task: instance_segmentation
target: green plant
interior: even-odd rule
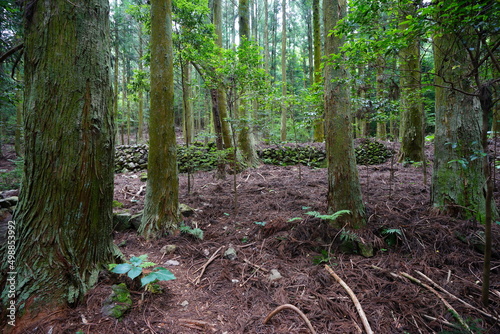
[[[397,228],[383,228],[380,233],[386,243],[390,246],[394,246],[400,241],[402,236],[403,236],[402,230]]]
[[[335,221],[336,219],[345,214],[351,214],[351,211],[349,210],[341,210],[329,215],[324,215],[316,211],[310,211],[305,213],[319,219],[328,220],[331,222]]]
[[[0,170],[0,191],[3,190],[17,189],[20,187],[20,183],[22,178],[24,162],[23,158],[17,158],[13,160],[8,160],[14,164],[15,168],[9,171],[4,169]]]
[[[331,260],[335,258],[333,257],[331,257],[329,252],[327,250],[323,249],[322,248],[319,255],[313,257],[313,264],[317,265],[326,264],[330,263]]]
[[[340,239],[342,243],[353,242],[357,242],[360,240],[358,235],[355,232],[343,229],[340,234]]]
[[[145,287],[147,291],[157,290],[154,285],[157,281],[167,281],[175,279],[175,275],[167,269],[162,267],[156,267],[151,272],[145,273],[143,269],[156,266],[156,263],[150,262],[147,261],[148,254],[144,254],[138,257],[132,256],[128,262],[119,264],[109,264],[108,269],[112,272],[118,274],[127,274],[127,276],[133,280],[142,275],[141,280],[141,287]]]
[[[184,233],[189,234],[201,240],[203,240],[204,236],[204,231],[197,227],[193,228],[184,224],[185,223],[181,223],[179,229],[181,233]]]

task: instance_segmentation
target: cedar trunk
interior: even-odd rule
[[[172,12],[171,1],[153,0],[151,4],[151,105],[149,132],[150,142],[148,160],[148,175],[143,218],[138,232],[147,238],[159,237],[172,231],[177,228],[178,218],[178,187],[179,189],[176,152],[176,141],[174,125],[174,96],[171,16]]]
[[[55,310],[81,301],[85,293],[96,281],[100,266],[112,261],[112,216],[114,139],[111,78],[110,74],[109,3],[104,0],[36,1],[25,16],[25,87],[24,106],[25,166],[19,201],[13,219],[16,223],[16,266],[15,270],[17,286],[16,301],[18,312],[14,332],[20,332],[38,318],[46,316]],[[7,301],[5,290],[1,300]]]
[[[456,214],[460,213],[469,218],[475,217],[478,221],[484,222],[485,216],[485,189],[486,181],[483,168],[483,161],[479,153],[483,151],[481,134],[482,126],[482,121],[480,105],[476,98],[468,94],[473,92],[473,83],[467,76],[467,53],[455,35],[445,33],[434,38],[434,55],[436,72],[440,75],[436,78],[436,117],[435,148],[431,195],[432,202],[435,207],[442,211]],[[456,89],[451,89],[451,82]]]
[[[342,217],[342,222],[353,228],[360,228],[365,226],[365,210],[362,198],[354,151],[349,95],[349,91],[345,81],[348,75],[347,71],[342,67],[335,67],[330,63],[325,66],[325,114],[326,146],[328,166],[328,191],[327,202],[329,214],[341,210],[350,210],[351,214]],[[329,32],[346,13],[346,0],[324,0],[325,44],[325,50],[327,55],[338,53],[342,40],[333,34],[328,36]]]

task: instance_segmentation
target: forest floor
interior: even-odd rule
[[[147,242],[134,231],[115,232],[115,241],[127,258],[147,254],[149,260],[167,268],[177,276],[175,280],[160,283],[165,292],[158,294],[147,292],[137,286],[132,291],[133,307],[121,321],[101,315],[102,302],[110,295],[112,285],[121,282],[131,283],[130,279],[107,273],[103,274],[97,286],[88,292],[83,304],[40,322],[33,333],[311,333],[304,320],[290,309],[284,309],[264,325],[264,320],[277,306],[291,303],[303,312],[317,333],[366,333],[354,303],[346,291],[325,268],[326,263],[350,287],[357,298],[374,333],[500,333],[500,323],[492,319],[500,312],[500,258],[497,252],[492,261],[490,307],[484,308],[480,305],[483,256],[473,245],[473,239],[482,233],[483,227],[474,221],[451,218],[434,211],[430,205],[430,177],[432,166],[428,166],[427,184],[421,167],[405,166],[390,160],[384,164],[372,166],[358,166],[368,221],[367,228],[349,234],[305,213],[309,211],[326,212],[327,170],[295,166],[282,167],[265,165],[246,170],[236,176],[237,190],[237,212],[234,207],[233,176],[228,174],[226,181],[215,179],[215,172],[199,172],[194,175],[188,190],[187,174],[180,174],[180,202],[195,209],[194,215],[185,219],[185,225],[202,229],[205,237],[201,240],[187,234],[178,234]],[[133,213],[143,209],[145,182],[141,181],[138,173],[124,173],[115,176],[115,198]],[[423,273],[443,289],[464,301],[460,301],[440,290],[440,294],[470,326],[470,332],[460,328],[457,320],[438,296],[428,289],[402,277],[400,273],[406,273],[430,285],[419,273]],[[340,248],[341,241],[348,235],[376,245],[374,257],[343,253]],[[500,225],[494,224],[494,248],[499,249]],[[236,249],[236,259],[229,259],[223,255],[229,247]],[[164,254],[161,249],[166,245],[176,245],[174,254]],[[395,229],[392,242],[381,231],[385,229]],[[277,269],[282,278],[270,281],[270,272]],[[427,146],[427,157],[432,160],[432,146]],[[498,181],[495,196],[499,202]],[[464,236],[465,243],[456,236]]]

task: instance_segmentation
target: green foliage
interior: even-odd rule
[[[144,276],[143,269],[156,266],[156,263],[146,261],[148,256],[145,254],[138,257],[131,257],[129,261],[125,263],[119,264],[109,264],[108,268],[111,272],[119,274],[127,274],[128,278],[134,279],[142,275],[141,280],[141,286],[143,287],[154,283],[158,281],[167,281],[175,279],[175,277],[168,269],[161,267],[157,267],[153,269],[154,270]]]
[[[329,250],[322,249],[319,255],[313,257],[313,261],[312,259],[313,264],[318,265],[325,264],[329,264],[332,259],[336,259],[333,257],[331,257],[329,252],[327,251]]]
[[[355,232],[348,230],[343,229],[340,234],[340,239],[342,243],[349,243],[356,242],[360,241],[359,237]]]
[[[203,240],[204,236],[204,231],[199,228],[193,228],[184,224],[185,223],[181,223],[179,227],[180,232],[183,233],[191,235],[198,239]]]
[[[24,160],[22,158],[18,158],[14,160],[9,160],[15,164],[15,168],[9,171],[5,170],[0,170],[0,191],[2,190],[19,189],[23,173]]]
[[[401,230],[396,228],[383,228],[380,233],[381,235],[384,239],[388,246],[394,246],[400,241],[403,234]]]
[[[331,222],[333,222],[341,216],[345,214],[351,214],[351,211],[349,210],[341,210],[329,215],[324,215],[316,211],[310,211],[305,213],[307,214],[316,218],[317,218],[330,221]]]

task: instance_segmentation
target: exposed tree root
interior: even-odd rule
[[[289,304],[285,304],[280,306],[279,306],[275,309],[267,316],[263,322],[263,324],[265,324],[274,316],[281,311],[287,309],[293,310],[295,312],[301,317],[311,332],[312,334],[316,334],[316,332],[312,326],[310,322],[304,313],[299,309],[293,305]]]

